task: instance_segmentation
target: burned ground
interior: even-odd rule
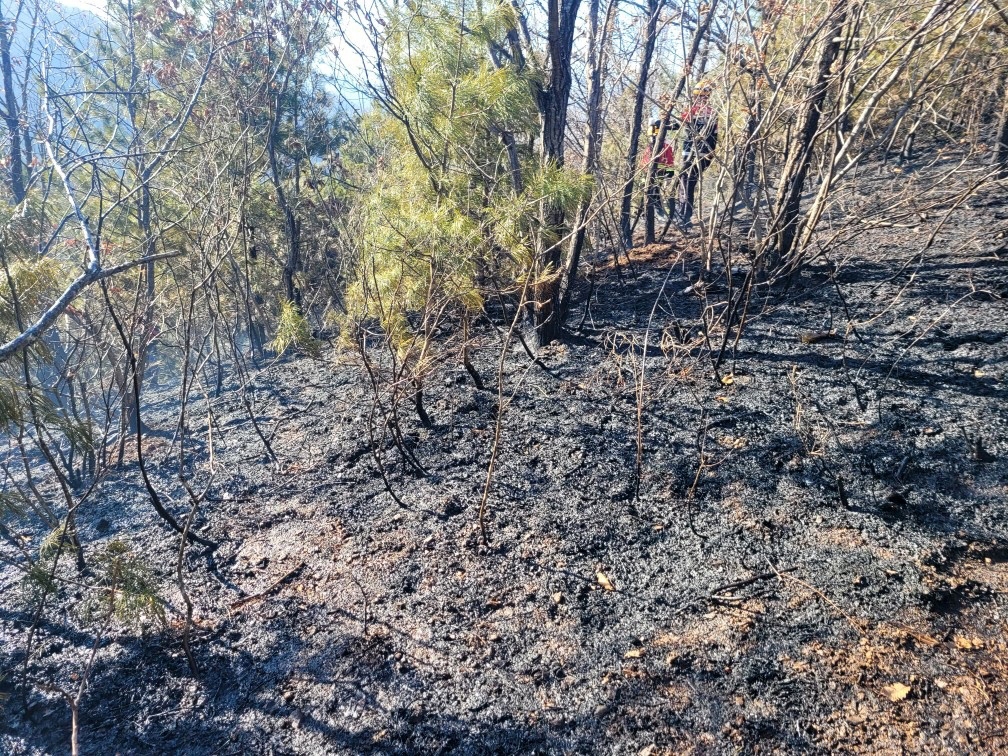
[[[933,218],[916,229],[876,229],[829,263],[818,261],[787,287],[758,288],[744,336],[715,376],[702,350],[698,313],[725,290],[724,274],[699,288],[693,238],[642,251],[631,268],[601,273],[583,328],[566,343],[544,348],[536,365],[515,345],[505,361],[507,408],[488,505],[489,548],[480,542],[477,511],[494,440],[497,394],[476,389],[460,365],[445,364],[426,389],[432,429],[404,416],[405,440],[427,474],[410,471],[391,447],[379,452],[399,506],[387,491],[368,444],[372,393],[358,363],[332,349],[321,360],[285,359],[255,372],[256,410],[279,460],[271,462],[233,390],[192,411],[193,436],[205,438],[208,406],[215,425],[213,449],[195,448],[189,471],[213,483],[197,520],[199,532],[221,543],[211,562],[190,548],[185,579],[196,606],[194,652],[201,674],[190,677],[180,639],[180,597],[172,576],[179,541],[154,514],[133,466],[105,480],[79,511],[87,543],[124,539],[153,566],[167,603],[168,627],[121,628],[105,641],[82,704],[83,752],[282,753],[447,753],[996,752],[1008,749],[1008,396],[1008,203],[992,192],[964,203],[941,229]],[[17,601],[21,577],[10,568],[0,576],[0,668],[9,672],[0,743],[7,753],[65,752],[70,720],[65,702],[35,684],[17,688],[31,612]],[[42,623],[29,677],[67,685],[86,659],[92,636],[80,628],[69,589],[68,610]],[[186,497],[172,477],[173,396],[150,394],[150,456],[158,485],[184,514]],[[643,407],[643,475],[635,498],[638,375],[645,331],[648,335]],[[486,380],[495,374],[501,338],[486,326],[473,360]]]

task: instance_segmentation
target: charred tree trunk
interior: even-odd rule
[[[289,204],[284,204],[283,210],[285,231],[288,242],[288,253],[283,270],[283,281],[286,298],[300,307],[301,303],[300,290],[294,285],[294,277],[300,266],[300,224]]]
[[[152,344],[156,330],[154,312],[155,290],[155,262],[149,261],[141,268],[142,288],[134,317],[134,328],[137,335],[136,355],[138,388],[136,392],[125,392],[123,399],[123,410],[128,431],[132,434],[143,432],[142,418],[138,402],[143,388],[150,358]],[[151,257],[155,254],[156,241],[152,226],[150,180],[150,172],[141,158],[139,172],[141,187],[137,209],[138,226],[143,237],[142,252],[143,257]]]
[[[265,339],[262,325],[258,319],[258,313],[254,313],[255,295],[252,290],[252,283],[251,267],[257,257],[255,242],[252,236],[255,228],[249,223],[246,213],[244,198],[248,196],[247,183],[249,179],[246,171],[244,179],[247,185],[243,189],[244,193],[239,209],[239,219],[240,239],[243,261],[243,273],[238,273],[237,277],[241,282],[244,313],[248,335],[250,356],[254,364],[262,356]],[[246,160],[248,147],[246,141]]]
[[[539,91],[538,101],[542,122],[543,163],[562,167],[564,163],[564,140],[566,128],[568,103],[572,80],[571,71],[571,57],[577,12],[581,0],[548,0],[548,49],[550,69],[547,86]],[[537,343],[543,346],[561,335],[560,311],[561,265],[565,218],[562,208],[544,204],[542,211],[543,230],[541,239],[543,246],[536,272],[536,283],[533,289],[532,313]]]
[[[152,175],[143,136],[143,130],[138,117],[138,97],[143,77],[137,57],[133,21],[130,17],[128,31],[128,48],[130,59],[129,89],[126,95],[126,105],[132,127],[133,137],[130,148],[139,186],[136,208],[137,225],[142,237],[141,256],[146,258],[153,257],[156,244],[152,223],[152,196],[150,187]],[[140,404],[154,327],[155,263],[149,260],[140,271],[141,278],[129,333],[130,341],[126,348],[132,352],[134,335],[137,340],[135,351],[136,391],[124,391],[122,409],[124,430],[141,437],[143,432]]]
[[[559,166],[564,164],[564,143],[569,95],[572,83],[571,66],[571,56],[576,16],[580,0],[549,0],[549,57],[551,67],[548,86],[540,92],[539,102],[542,120],[543,163],[553,162]]]
[[[628,248],[632,246],[631,209],[637,166],[645,96],[657,34],[657,23],[662,0],[648,0],[648,15],[644,29],[644,48],[637,80],[629,144],[626,159],[627,178],[623,188],[620,212],[620,232],[624,245]]]
[[[913,124],[905,136],[898,158],[898,164],[902,166],[911,162],[914,157],[914,148],[917,132],[923,120],[922,108],[921,107]]]
[[[589,15],[589,42],[588,61],[589,73],[587,118],[582,171],[589,176],[595,176],[602,133],[601,107],[602,83],[606,68],[606,55],[618,0],[610,0],[601,34],[598,25],[598,19],[600,0],[591,0]],[[579,207],[573,239],[565,268],[565,278],[562,288],[560,306],[561,321],[565,316],[569,306],[570,294],[574,286],[587,231],[587,217],[592,203],[586,199]]]
[[[800,126],[790,149],[783,170],[769,232],[774,238],[769,253],[769,261],[772,268],[787,260],[793,251],[800,223],[801,197],[809,168],[811,164],[824,104],[829,87],[832,67],[840,49],[843,26],[846,20],[848,0],[836,0],[830,11],[823,37],[823,44],[818,57],[814,82],[807,96],[799,122]]]
[[[756,180],[756,137],[758,126],[762,116],[761,103],[758,98],[755,83],[753,89],[753,98],[750,111],[748,115],[745,130],[746,135],[741,156],[740,166],[737,175],[738,179],[742,182],[742,198],[744,206],[754,211],[752,203]]]
[[[414,378],[414,392],[413,397],[415,410],[423,426],[428,429],[433,427],[432,421],[424,406],[423,387],[422,383],[418,380]]]
[[[277,198],[277,202],[284,220],[284,228],[287,244],[287,254],[284,264],[282,276],[284,292],[287,300],[301,307],[300,292],[294,284],[294,278],[300,267],[300,224],[294,209],[294,200],[284,188],[278,159],[276,142],[278,137],[281,114],[280,103],[278,99],[274,104],[274,112],[267,141],[267,149],[271,178]],[[296,195],[299,177],[296,164],[294,179],[294,194]]]
[[[997,131],[996,143],[994,147],[992,158],[993,164],[997,169],[997,178],[1008,178],[1008,81],[1005,81],[1003,100]]]

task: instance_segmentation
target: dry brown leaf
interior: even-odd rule
[[[892,702],[897,702],[905,699],[912,688],[899,682],[896,682],[891,685],[884,687],[883,690]]]
[[[974,637],[973,639],[964,636],[956,635],[954,639],[956,647],[962,650],[971,650],[978,649],[983,647],[983,643],[982,639]]]
[[[607,591],[611,591],[615,590],[611,582],[604,572],[598,571],[596,574],[596,578],[598,583],[601,587]]]
[[[723,447],[731,449],[741,449],[747,444],[746,439],[741,437],[725,436],[718,440]]]

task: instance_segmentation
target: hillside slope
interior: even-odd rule
[[[86,753],[475,753],[994,752],[1008,749],[1008,307],[1008,202],[992,193],[967,202],[943,228],[924,220],[918,230],[875,230],[830,266],[811,267],[786,290],[763,291],[736,353],[713,376],[697,323],[703,305],[716,300],[724,277],[698,288],[690,238],[642,251],[632,269],[601,274],[582,332],[544,350],[537,365],[517,345],[505,359],[505,412],[488,502],[488,547],[481,543],[477,511],[494,445],[498,394],[476,389],[460,364],[444,366],[426,392],[434,427],[426,430],[404,409],[405,443],[427,474],[410,469],[390,444],[373,454],[368,439],[380,430],[366,376],[352,358],[329,350],[322,360],[284,359],[254,374],[257,417],[279,461],[271,462],[235,391],[226,392],[193,414],[191,432],[205,439],[212,412],[214,444],[191,453],[192,472],[213,482],[197,521],[200,532],[221,542],[211,562],[189,549],[184,580],[195,607],[194,655],[201,675],[190,678],[180,640],[182,601],[173,575],[179,540],[155,517],[133,467],[102,483],[79,516],[96,539],[122,538],[148,557],[168,603],[169,627],[116,631],[101,649],[82,708],[81,744]],[[69,713],[60,697],[37,690],[6,704],[0,749],[11,754],[64,752],[69,738]],[[31,676],[59,681],[84,664],[90,649],[72,611],[43,623]],[[15,665],[32,617],[15,602],[20,577],[9,569],[0,575],[0,670]],[[152,462],[173,454],[174,397],[151,394]],[[640,350],[654,302],[642,395],[643,474],[635,499]],[[486,326],[473,361],[491,386],[502,340]],[[156,482],[185,513],[185,492],[164,473]],[[844,310],[860,313],[856,332],[845,331]]]

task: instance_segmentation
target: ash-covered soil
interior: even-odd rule
[[[155,516],[133,465],[103,482],[79,512],[85,544],[120,538],[146,557],[162,585],[170,626],[115,630],[102,644],[80,712],[84,753],[473,753],[996,752],[1008,750],[1008,306],[1008,203],[992,191],[965,203],[918,255],[938,221],[922,221],[918,229],[877,229],[828,266],[820,261],[785,289],[758,290],[744,336],[714,376],[699,323],[702,307],[723,300],[724,276],[691,288],[699,269],[687,239],[644,251],[621,277],[610,269],[596,285],[584,330],[542,352],[537,366],[516,343],[505,360],[505,413],[488,503],[489,549],[481,545],[477,509],[496,435],[497,390],[478,391],[460,364],[445,362],[425,388],[434,428],[422,428],[406,403],[402,410],[405,443],[427,474],[409,468],[391,445],[379,455],[400,507],[389,493],[369,448],[372,393],[360,364],[330,348],[322,360],[288,359],[253,374],[255,412],[279,459],[271,462],[234,389],[191,408],[191,432],[199,440],[186,472],[212,487],[196,521],[199,533],[220,542],[210,566],[198,547],[188,550],[184,577],[195,606],[194,653],[200,676],[190,676],[181,642],[182,599],[173,579],[179,539]],[[10,568],[0,576],[0,669],[9,672],[0,747],[7,754],[68,751],[70,718],[66,702],[37,684],[16,688],[31,611],[16,602],[21,578]],[[79,626],[71,588],[41,626],[29,678],[69,687],[86,662],[94,635]],[[175,472],[173,393],[149,394],[150,460],[156,483],[181,519],[188,504]],[[502,340],[484,327],[473,362],[492,387]],[[643,475],[634,498],[640,356],[650,320],[642,397]],[[206,443],[208,411],[213,416],[212,451]]]

